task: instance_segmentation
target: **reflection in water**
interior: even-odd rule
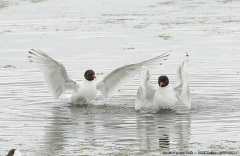
[[[69,119],[69,118],[62,116],[64,114],[58,113],[61,112],[61,111],[59,107],[55,107],[51,118],[50,116],[47,120],[50,121],[49,126],[46,126],[45,135],[45,141],[43,149],[44,153],[49,154],[55,154],[59,152],[60,151],[64,150],[64,146],[66,143],[67,142],[65,136],[66,130],[65,132],[64,126],[72,124]]]
[[[170,143],[169,136],[167,135],[163,135],[162,139],[160,136],[159,141],[159,147],[164,149],[168,149],[170,145]]]
[[[183,151],[181,150],[186,150],[186,149],[190,135],[190,113],[159,113],[157,114],[149,114],[138,116],[136,116],[137,125],[137,129],[140,137],[141,142],[140,143],[141,149],[155,149],[159,147],[159,148],[166,149],[170,149],[171,144],[174,144],[178,146],[178,150]]]
[[[188,148],[190,138],[191,132],[190,134],[191,122],[191,114],[189,113],[177,113],[176,116],[175,120],[176,126],[175,124],[176,132],[176,140],[178,147],[180,151],[187,150]]]
[[[96,139],[95,135],[97,131],[91,112],[91,106],[83,105],[72,105],[68,107],[67,107],[65,103],[62,107],[55,107],[52,111],[52,115],[46,120],[51,121],[48,126],[45,127],[45,139],[44,148],[41,154],[45,153],[52,154],[59,154],[66,153],[66,149],[70,148],[71,150],[71,146],[82,148],[78,144],[84,143],[89,142],[90,144]],[[68,142],[71,140],[72,143]],[[79,150],[78,148],[76,149]]]
[[[89,154],[91,150],[95,150],[102,146],[102,154],[109,154],[113,151],[106,151],[103,149],[115,147],[119,148],[125,145],[129,145],[129,149],[133,147],[142,150],[170,149],[176,146],[180,152],[187,149],[190,132],[190,113],[160,113],[156,114],[152,113],[136,113],[134,108],[126,109],[122,107],[114,106],[71,106],[67,107],[58,107],[54,108],[52,115],[48,120],[51,121],[48,126],[46,126],[45,134],[44,153],[56,153],[54,154],[64,153],[68,148],[83,152],[85,154]]]

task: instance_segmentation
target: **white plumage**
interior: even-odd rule
[[[21,151],[15,150],[15,151],[13,156],[22,156],[20,152]]]
[[[8,155],[6,156],[22,156],[19,150],[15,149],[11,149],[8,153]]]
[[[148,67],[144,66],[142,66],[142,70],[141,70],[139,78],[140,84],[137,94],[135,104],[135,108],[136,110],[140,110],[140,108],[146,104],[152,106],[152,108],[156,110],[157,111],[162,110],[160,109],[170,108],[178,103],[183,104],[190,109],[191,107],[191,100],[190,91],[188,83],[188,78],[186,70],[187,69],[188,57],[188,53],[186,57],[184,60],[179,66],[177,69],[177,74],[178,78],[177,82],[174,86],[168,85],[164,87],[158,86],[155,90],[154,88],[150,83],[150,71]]]
[[[30,61],[34,63],[36,67],[40,69],[44,75],[45,84],[51,95],[56,99],[62,94],[64,94],[66,90],[73,90],[74,92],[70,98],[71,102],[75,104],[85,104],[96,97],[98,89],[100,90],[104,98],[107,99],[113,96],[118,90],[122,86],[132,80],[133,80],[136,75],[140,72],[143,65],[147,66],[151,68],[157,67],[162,61],[166,60],[169,55],[169,52],[164,53],[156,57],[139,63],[127,65],[118,68],[114,70],[105,76],[99,81],[97,83],[94,81],[89,81],[85,78],[79,85],[69,77],[65,68],[62,64],[56,61],[41,51],[32,49],[32,50],[28,52],[32,55],[29,57]]]
[[[91,100],[95,98],[97,94],[96,83],[95,81],[89,81],[85,79],[83,79],[80,84],[80,86],[77,92],[72,95],[70,99],[71,100],[70,102],[74,104],[86,104]]]
[[[35,67],[39,68],[44,75],[44,81],[47,88],[50,93],[54,99],[58,98],[61,94],[64,94],[67,89],[73,89],[76,93],[79,87],[74,81],[70,79],[64,66],[60,63],[56,61],[41,51],[34,50],[32,49],[29,53],[33,55],[31,56],[29,56],[31,62],[32,62],[37,66]]]
[[[179,66],[177,69],[177,74],[178,78],[177,82],[174,86],[173,89],[176,94],[177,98],[179,99],[179,103],[181,103],[183,104],[190,109],[191,107],[191,99],[190,90],[188,82],[187,68],[188,62],[188,54],[187,54],[185,59],[184,60]]]
[[[153,103],[152,101],[153,107],[156,111],[158,111],[165,108],[170,108],[177,104],[178,104],[178,100],[175,93],[174,92],[174,91],[171,86],[172,85],[169,85],[165,87],[160,87],[159,85],[155,91],[153,98]]]

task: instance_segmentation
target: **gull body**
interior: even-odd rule
[[[178,78],[177,82],[173,87],[169,84],[169,80],[167,76],[163,75],[158,78],[158,85],[156,89],[151,85],[150,80],[151,74],[149,68],[145,66],[142,66],[142,69],[139,76],[140,86],[139,86],[136,98],[135,105],[135,109],[139,111],[141,107],[145,105],[150,105],[154,110],[159,111],[163,109],[168,109],[178,104],[183,104],[190,109],[191,107],[191,98],[190,91],[188,83],[188,78],[186,70],[188,61],[188,55],[187,53],[186,57],[177,69],[177,74]]]
[[[74,104],[85,104],[94,99],[97,95],[97,85],[95,81],[89,81],[85,79],[83,79],[80,84],[81,87],[80,87],[78,91],[71,96],[70,100],[71,100],[70,102]]]
[[[159,110],[163,108],[168,108],[172,107],[177,104],[178,104],[178,100],[175,93],[172,88],[171,85],[167,85],[169,86],[163,87],[158,86],[155,92],[153,99],[153,107],[155,110]]]

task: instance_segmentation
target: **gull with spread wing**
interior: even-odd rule
[[[67,72],[65,68],[61,63],[56,61],[40,50],[31,49],[29,58],[31,63],[32,61],[42,72],[44,76],[45,85],[52,96],[55,99],[66,92],[66,90],[73,90],[73,94],[70,98],[70,102],[74,104],[87,104],[97,96],[97,91],[100,90],[103,97],[107,99],[113,96],[118,90],[122,86],[130,81],[134,79],[135,76],[139,74],[143,65],[152,68],[156,67],[162,63],[159,63],[165,60],[170,55],[168,51],[156,57],[139,63],[127,65],[118,68],[114,70],[105,76],[98,82],[94,81],[95,77],[96,78],[94,70],[87,70],[84,75],[84,79],[78,84],[69,77]]]
[[[170,108],[178,103],[183,104],[190,109],[191,107],[191,99],[187,73],[186,71],[188,62],[188,55],[187,53],[186,57],[177,69],[177,73],[178,79],[176,84],[172,87],[170,86],[168,77],[164,75],[159,77],[158,80],[158,85],[156,89],[150,84],[150,80],[151,74],[149,68],[144,65],[143,64],[142,69],[139,76],[140,85],[137,92],[137,95],[135,103],[135,109],[138,110],[144,105],[150,105],[154,110],[159,111],[162,109],[166,109]]]

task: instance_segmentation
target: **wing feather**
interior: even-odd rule
[[[71,89],[75,91],[76,92],[77,91],[79,87],[76,83],[76,82],[70,79],[65,68],[61,63],[56,61],[47,55],[43,52],[39,50],[30,49],[32,50],[30,52],[29,50],[30,57],[29,55],[30,62],[33,62],[35,66],[41,70],[44,75],[44,81],[47,88],[54,99],[58,98],[61,94],[65,93],[66,90],[70,90]]]
[[[150,71],[147,67],[143,65],[139,75],[139,82],[140,84],[138,89],[136,98],[135,103],[135,110],[140,110],[141,107],[145,104],[147,104],[152,105],[153,95],[154,97],[155,91],[150,82],[150,79],[151,75]]]
[[[141,70],[141,67],[144,65],[150,68],[153,68],[161,64],[160,62],[167,60],[167,58],[170,54],[169,55],[170,51],[168,51],[156,57],[139,63],[133,64],[128,65],[120,67],[114,70],[105,76],[97,85],[97,89],[101,89],[100,90],[104,98],[107,99],[115,94],[121,86],[122,86],[135,78],[136,74],[137,76]]]
[[[185,59],[184,60],[179,66],[177,69],[177,74],[178,78],[177,82],[173,88],[174,92],[175,92],[178,99],[180,103],[184,104],[184,105],[190,109],[191,107],[191,99],[190,90],[188,82],[188,76],[186,71],[188,63],[188,54],[187,54]]]

